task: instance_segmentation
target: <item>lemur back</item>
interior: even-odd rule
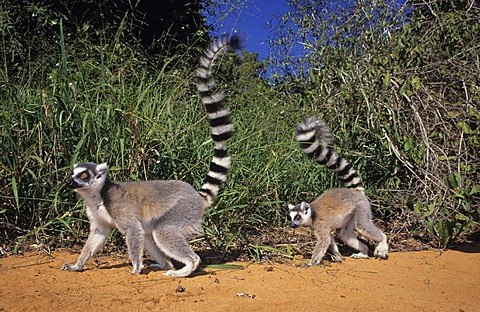
[[[68,187],[73,189],[85,200],[86,212],[90,222],[90,234],[76,264],[72,266],[68,264],[64,265],[63,270],[80,271],[87,260],[97,252],[104,242],[112,228],[117,228],[125,236],[129,254],[133,267],[133,273],[138,274],[142,269],[144,247],[157,264],[160,269],[173,269],[171,259],[184,263],[184,267],[178,270],[168,270],[164,275],[173,276],[187,276],[197,269],[201,259],[191,248],[187,240],[189,236],[200,229],[205,209],[211,206],[220,189],[227,179],[227,173],[231,162],[227,150],[227,141],[233,134],[233,126],[223,93],[216,89],[215,82],[212,76],[215,61],[228,50],[238,49],[240,41],[235,36],[229,40],[223,37],[208,46],[197,70],[198,82],[198,90],[206,111],[211,130],[211,136],[214,142],[214,153],[202,187],[197,191],[187,183],[175,180],[171,181],[159,180],[139,182],[115,182],[108,179],[107,165],[88,162],[74,165],[72,177],[67,182]]]
[[[321,120],[314,117],[310,117],[302,122],[297,128],[296,138],[303,152],[310,158],[337,174],[340,180],[346,188],[336,188],[328,191],[319,196],[311,204],[303,202],[297,205],[288,205],[292,227],[307,226],[312,228],[317,240],[312,256],[311,266],[320,263],[327,249],[329,247],[334,261],[344,261],[338,249],[331,231],[337,229],[338,236],[345,243],[360,252],[352,255],[353,258],[368,258],[368,247],[357,239],[353,231],[356,230],[368,239],[378,242],[374,255],[381,258],[388,258],[388,252],[387,237],[372,223],[371,205],[364,193],[362,183],[357,173],[346,160],[335,152],[332,147],[333,143],[333,138],[326,124]]]

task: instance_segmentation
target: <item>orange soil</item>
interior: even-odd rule
[[[444,251],[434,250],[417,252],[391,253],[389,260],[367,259],[347,259],[342,263],[335,263],[309,268],[298,265],[299,261],[281,264],[277,263],[230,263],[243,266],[243,269],[204,267],[190,278],[174,278],[162,276],[162,272],[145,269],[140,275],[132,275],[130,263],[125,256],[110,257],[99,256],[89,261],[83,272],[69,272],[60,270],[64,262],[75,263],[78,254],[58,251],[48,255],[42,252],[28,253],[22,256],[11,256],[0,259],[0,311],[44,311],[54,309],[58,311],[214,311],[432,311],[480,311],[480,255],[478,246],[463,251],[453,250]]]

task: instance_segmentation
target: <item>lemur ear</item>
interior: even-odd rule
[[[308,213],[308,212],[310,209],[311,208],[309,204],[305,202],[302,202],[301,205],[301,210],[304,211],[305,214]]]
[[[295,206],[291,204],[288,204],[289,211],[290,210],[292,209],[295,208]]]
[[[108,168],[107,163],[103,163],[101,164],[100,164],[96,166],[97,176],[98,177],[102,176],[107,172]]]

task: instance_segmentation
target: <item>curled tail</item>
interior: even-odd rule
[[[333,172],[336,173],[342,183],[348,188],[363,190],[362,182],[357,173],[346,160],[336,153],[331,146],[333,145],[333,138],[331,132],[323,121],[315,117],[311,117],[302,121],[302,122],[297,128],[296,138],[300,145],[300,147],[307,156],[315,161],[319,164],[323,165]]]
[[[232,37],[229,41],[226,37],[223,37],[211,43],[206,49],[204,54],[200,59],[200,64],[197,70],[198,84],[198,90],[206,110],[208,119],[211,129],[211,136],[214,142],[214,154],[209,169],[199,193],[204,197],[208,207],[212,204],[220,189],[227,179],[227,173],[231,162],[227,152],[227,146],[226,142],[233,134],[234,127],[230,119],[230,112],[225,105],[226,101],[223,92],[216,89],[215,82],[212,76],[215,61],[228,50],[234,50],[239,48],[240,40],[238,37]]]

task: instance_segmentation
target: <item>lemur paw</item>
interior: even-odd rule
[[[82,268],[80,268],[76,265],[72,266],[70,264],[66,263],[65,263],[62,268],[62,270],[67,271],[82,271]]]
[[[355,253],[357,254],[353,254],[352,253],[351,258],[358,259],[367,259],[370,257],[366,254],[362,253]]]
[[[333,262],[343,262],[344,260],[343,256],[339,255],[332,255],[331,258]]]
[[[318,265],[322,263],[323,255],[320,257],[321,256],[316,256],[312,257],[311,262],[307,265],[309,266],[313,266]]]
[[[385,244],[379,244],[376,248],[374,252],[374,256],[378,258],[387,259],[388,259],[388,246]]]

